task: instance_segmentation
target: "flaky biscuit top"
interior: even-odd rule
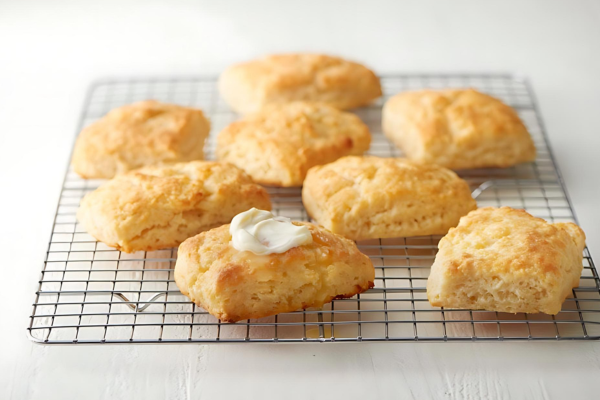
[[[244,114],[257,111],[268,103],[282,103],[299,100],[324,102],[341,109],[353,108],[368,104],[382,95],[380,82],[376,75],[363,65],[337,57],[319,54],[297,53],[272,55],[229,67],[220,77],[219,86],[221,93],[235,110]]]
[[[231,322],[252,318],[259,318],[284,312],[289,312],[310,307],[320,307],[333,299],[350,297],[373,287],[375,275],[373,265],[368,257],[360,252],[355,243],[309,223],[293,222],[296,226],[308,228],[312,237],[312,241],[278,254],[258,255],[248,251],[240,251],[232,247],[228,224],[188,239],[180,246],[174,275],[176,283],[183,294],[221,320]]]
[[[425,163],[434,163],[453,169],[491,167],[505,167],[519,163],[534,160],[536,153],[535,145],[527,129],[515,110],[498,99],[472,89],[449,89],[445,90],[426,90],[402,92],[390,98],[383,107],[383,125],[385,134],[413,160]]]
[[[548,274],[560,274],[561,259],[567,252],[574,251],[574,256],[579,256],[585,245],[585,235],[582,229],[573,223],[557,223],[551,224],[540,218],[533,217],[524,210],[514,209],[507,207],[496,208],[486,207],[472,212],[462,218],[458,227],[452,229],[439,243],[440,258],[448,260],[450,274],[459,270],[461,274],[472,274],[478,268],[486,268],[486,273],[515,274],[544,277]]]
[[[111,178],[116,174],[144,166],[165,162],[190,161],[204,158],[203,147],[210,128],[210,123],[201,110],[149,100],[131,104],[114,109],[102,118],[83,129],[76,141],[72,162],[75,172],[86,178]]]
[[[309,168],[335,160],[345,155],[360,154],[368,150],[371,140],[369,129],[356,115],[338,110],[323,103],[293,102],[282,105],[269,105],[259,112],[248,115],[241,120],[233,123],[220,132],[217,138],[217,155],[219,159],[233,163],[251,175],[256,182],[279,186],[301,186]]]
[[[230,222],[234,215],[253,207],[269,210],[271,206],[268,194],[264,188],[252,182],[251,178],[240,169],[228,163],[201,161],[144,167],[118,176],[106,182],[83,198],[77,213],[77,218],[91,235],[103,242],[127,252],[142,250],[152,250],[175,246],[187,238],[205,230]]]
[[[452,171],[436,165],[424,165],[400,158],[382,158],[371,156],[346,156],[332,163],[311,168],[304,183],[302,194],[303,203],[307,211],[317,222],[333,232],[338,233],[355,240],[380,238],[446,234],[449,228],[456,226],[460,218],[476,207],[476,203],[471,194],[469,185]]]

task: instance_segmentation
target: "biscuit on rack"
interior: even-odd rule
[[[472,198],[468,184],[450,170],[434,165],[420,165],[403,158],[381,158],[370,156],[359,157],[347,156],[327,165],[315,167],[309,170],[302,191],[302,200],[307,211],[318,223],[331,231],[355,240],[445,234],[449,228],[456,226],[461,216],[476,208],[476,201]]]
[[[340,111],[335,108],[322,103],[292,102],[293,103],[269,105],[259,112],[247,116],[243,119],[227,126],[217,137],[217,155],[220,160],[232,163],[245,170],[256,182],[267,185],[288,187],[301,186],[308,170],[312,167],[334,161],[340,157],[352,154],[361,154],[369,149],[371,137],[368,127],[354,114]]]
[[[82,130],[75,144],[72,160],[73,170],[84,178],[111,178],[120,173],[144,166],[161,163],[200,160],[204,158],[204,143],[209,133],[210,123],[201,110],[147,100],[114,109],[105,116]]]
[[[231,244],[232,238],[227,225],[204,232],[183,242],[179,248],[174,274],[176,283],[181,292],[214,316],[226,322],[235,322],[246,319],[253,319],[313,307],[320,307],[334,299],[351,297],[374,286],[374,268],[369,258],[360,252],[354,242],[309,223],[295,221],[294,224],[307,226],[312,236],[311,243],[292,248],[281,254],[256,255],[249,251],[238,251]]]
[[[530,134],[514,109],[495,98],[472,89],[458,90],[426,90],[405,92],[398,94],[387,101],[383,109],[383,128],[385,135],[411,159],[421,163],[433,163],[452,169],[461,169],[495,167],[506,167],[535,160],[536,150]]]
[[[289,54],[272,55],[232,66],[223,72],[219,80],[219,90],[221,95],[235,112],[244,114],[258,111],[268,103],[284,103],[292,101],[302,101],[323,102],[340,109],[348,109],[365,106],[382,95],[380,80],[374,73],[363,65],[336,57],[318,54],[297,53]]]
[[[507,207],[497,208],[488,207],[476,210],[463,217],[457,227],[451,230],[439,243],[439,249],[427,283],[427,293],[429,301],[433,306],[464,309],[481,309],[490,311],[558,314],[564,301],[579,284],[582,268],[582,253],[585,246],[585,233],[574,223],[549,223],[542,219],[534,217],[523,210],[518,210]]]
[[[119,175],[84,197],[77,213],[77,217],[89,234],[100,241],[125,252],[146,251],[177,246],[186,239],[201,232],[229,222],[237,214],[253,207],[269,210],[271,206],[268,194],[264,188],[252,182],[250,177],[232,164],[203,161],[193,161],[162,166],[150,166]]]

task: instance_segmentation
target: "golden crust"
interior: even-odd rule
[[[582,254],[585,244],[585,233],[574,223],[548,223],[542,219],[533,217],[523,210],[516,210],[508,207],[496,208],[489,207],[479,209],[462,218],[458,226],[450,231],[439,243],[439,250],[431,270],[427,285],[428,299],[433,306],[453,308],[482,309],[491,311],[558,314],[563,302],[571,293],[572,288],[578,286],[582,268]]]
[[[297,225],[307,225],[312,235],[314,242],[293,248],[281,254],[259,255],[246,251],[240,252],[232,247],[228,224],[188,239],[179,248],[175,271],[175,281],[181,292],[214,316],[226,322],[235,322],[246,319],[254,319],[310,307],[320,307],[336,298],[346,298],[365,291],[374,286],[374,268],[369,258],[360,252],[353,242],[308,223],[293,222]]]
[[[105,183],[84,197],[77,213],[77,217],[89,234],[108,245],[126,252],[144,250],[148,251],[177,246],[184,240],[198,233],[229,222],[236,215],[253,207],[269,210],[271,206],[268,194],[262,187],[253,183],[247,174],[230,164],[204,161],[195,161],[162,166],[149,166],[120,175]]]
[[[401,237],[444,234],[452,227],[457,225],[461,216],[476,208],[476,203],[471,196],[468,184],[451,171],[435,165],[420,165],[402,158],[381,158],[369,156],[362,157],[348,156],[326,165],[315,167],[309,170],[302,192],[303,203],[307,211],[318,223],[331,231],[355,240],[378,238]]]
[[[399,93],[386,102],[383,109],[383,128],[385,135],[411,159],[421,163],[434,163],[452,169],[459,169],[493,167],[508,167],[519,163],[533,161],[536,156],[535,146],[530,135],[514,109],[495,98],[471,89],[463,90],[427,90]]]
[[[210,123],[201,110],[174,105],[160,103],[156,101],[149,100],[117,108],[109,112],[106,116],[83,129],[76,141],[72,161],[73,170],[84,178],[111,178],[120,173],[144,166],[167,162],[177,162],[204,159],[203,147],[210,130]]]
[[[382,95],[381,87],[378,77],[363,65],[336,57],[317,54],[298,53],[267,56],[256,60],[232,66],[223,72],[219,80],[219,88],[221,95],[236,112],[244,114],[258,111],[265,105],[271,103],[284,103],[292,101],[302,101],[323,102],[340,109],[349,109],[366,105]]]
[[[294,103],[269,105],[260,112],[247,116],[242,120],[228,125],[217,137],[217,155],[220,160],[230,162],[245,170],[256,182],[267,185],[289,187],[302,185],[308,169],[316,165],[326,164],[346,155],[361,154],[369,149],[371,138],[368,127],[354,114],[343,112],[322,103],[292,102]]]

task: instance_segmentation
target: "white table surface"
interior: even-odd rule
[[[600,343],[443,343],[271,345],[93,346],[46,347],[30,344],[25,332],[63,176],[85,90],[91,79],[108,76],[216,74],[231,63],[271,52],[310,50],[333,53],[364,62],[380,72],[414,72],[427,71],[520,72],[532,78],[552,144],[591,251],[600,261],[600,1],[501,1],[407,2],[355,1],[333,2],[303,0],[294,2],[272,1],[155,2],[109,1],[79,2],[20,1],[0,2],[0,205],[3,215],[0,225],[0,399],[237,399],[241,398],[332,399],[342,398],[475,399],[600,399]]]

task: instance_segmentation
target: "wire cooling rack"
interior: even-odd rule
[[[376,268],[375,288],[349,299],[336,300],[320,309],[310,309],[231,324],[223,323],[189,301],[175,286],[173,272],[177,249],[126,254],[95,241],[76,221],[75,214],[81,198],[99,185],[101,181],[81,179],[69,169],[66,175],[28,329],[32,341],[47,344],[124,343],[321,342],[374,341],[575,340],[600,339],[600,282],[588,250],[584,251],[582,282],[557,316],[538,314],[511,314],[472,310],[439,309],[430,306],[426,297],[426,283],[440,236],[358,241],[360,250],[370,256]],[[371,154],[388,158],[402,155],[381,133],[381,106],[388,97],[401,91],[422,88],[473,87],[500,98],[517,109],[533,136],[538,150],[537,162],[504,169],[480,169],[463,171],[459,174],[469,182],[479,206],[508,206],[525,209],[532,214],[550,221],[576,221],[549,147],[531,89],[525,80],[506,75],[470,75],[397,75],[381,77],[385,96],[372,106],[355,111],[369,126],[373,135]],[[218,96],[215,78],[192,78],[111,80],[99,82],[91,88],[81,116],[80,128],[101,117],[113,108],[139,100],[152,99],[202,108],[211,118],[213,129],[207,145],[208,158],[214,158],[215,135],[237,117]],[[274,212],[298,220],[309,220],[301,202],[300,189],[270,188]]]

